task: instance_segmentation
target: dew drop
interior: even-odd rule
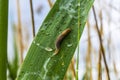
[[[46,47],[45,50],[48,51],[53,51],[53,49],[49,47]]]
[[[54,62],[57,62],[55,59]]]
[[[72,45],[73,44],[68,44],[67,47],[71,47]]]
[[[57,80],[60,79],[59,75],[55,75],[57,76],[53,77],[53,80]]]
[[[47,36],[51,34],[50,33],[46,33]]]
[[[77,35],[73,35],[74,39],[76,36]]]
[[[41,44],[38,43],[35,45],[39,46]]]
[[[70,15],[69,14],[70,18],[74,18],[72,17],[74,16]]]
[[[76,4],[79,6],[80,6],[80,3]]]
[[[35,41],[32,42],[35,44]]]
[[[61,70],[64,71],[64,69]]]
[[[62,65],[63,67],[64,63],[63,61],[61,65]]]

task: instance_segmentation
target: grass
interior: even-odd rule
[[[17,77],[17,80],[24,80],[28,79],[33,80],[33,79],[38,80],[53,80],[58,79],[56,80],[61,80],[63,79],[69,65],[74,54],[76,48],[78,44],[78,35],[79,37],[79,40],[82,34],[88,13],[93,3],[93,0],[87,1],[89,0],[83,0],[85,1],[80,0],[81,5],[75,5],[79,3],[78,2],[77,0],[57,0],[55,4],[47,16],[33,41],[25,59],[20,69],[20,71]],[[60,45],[61,47],[59,52],[57,55],[53,55],[55,50],[55,42],[57,37],[67,28],[71,28],[71,33],[66,37],[65,38]],[[80,8],[80,16],[81,20],[79,25],[78,23],[78,8]],[[78,30],[79,28],[79,35],[78,34]],[[80,26],[78,28],[78,25]]]
[[[8,22],[8,0],[0,0],[0,80],[6,80],[6,76],[7,62],[7,36]]]

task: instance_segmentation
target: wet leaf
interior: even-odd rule
[[[91,6],[92,6],[94,0],[57,0],[55,4],[47,16],[39,30],[39,31],[37,34],[37,35],[33,41],[25,59],[22,66],[21,67],[17,80],[63,80],[65,74],[75,51],[78,44],[78,28],[80,29],[79,36],[80,37],[83,31],[85,23],[86,23],[87,16]],[[60,44],[60,48],[59,52],[55,55],[54,56],[55,50],[55,42],[58,36],[67,28],[71,28],[71,32],[64,38]],[[80,17],[78,17],[78,11],[80,13]],[[78,27],[78,22],[80,22],[80,27]],[[78,10],[78,8],[80,8],[80,12]],[[80,18],[80,21],[77,19]],[[48,48],[50,49],[52,50],[48,50]],[[78,3],[79,1],[80,3],[80,4]],[[63,64],[64,62],[64,66]],[[37,45],[38,44],[40,45]],[[73,45],[70,45],[71,44]]]

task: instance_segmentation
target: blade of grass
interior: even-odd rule
[[[80,27],[80,31],[79,36],[81,36],[85,25],[87,16],[91,6],[92,6],[94,0],[82,0],[80,1],[81,5],[78,5],[78,1],[76,0],[57,0],[53,7],[47,16],[42,25],[38,33],[34,39],[31,46],[25,59],[18,75],[17,80],[56,80],[63,80],[65,73],[69,65],[74,53],[76,48],[78,44],[78,12],[77,10],[80,6],[81,11],[82,11],[80,15],[81,21]],[[55,51],[55,44],[56,38],[67,28],[71,28],[71,33],[66,37],[65,38],[60,45],[61,46],[60,50],[57,55],[53,55]]]
[[[91,33],[90,28],[90,24],[88,20],[87,22],[87,30],[88,34],[87,32],[88,38],[88,44],[87,49],[86,62],[86,76],[89,77],[89,80],[93,80],[92,77],[92,64],[91,57],[92,53],[91,55],[92,51],[92,46],[90,34]]]
[[[18,32],[19,40],[20,52],[20,64],[22,64],[23,60],[23,50],[24,52],[23,41],[22,31],[21,18],[20,8],[20,4],[19,1],[21,0],[17,0],[16,2],[17,6],[17,10],[18,18]]]
[[[79,52],[80,54],[79,47],[80,49],[79,44],[80,33],[80,29],[81,23],[80,25],[81,21],[81,17],[80,19],[81,15],[81,12],[80,7],[81,9],[80,5],[81,6],[80,0],[78,0],[78,4],[79,6],[77,12],[78,10],[78,25],[77,26],[78,28],[77,33],[78,31],[77,35],[78,33],[77,38],[77,42],[78,46],[77,50],[77,54],[76,67],[76,78],[74,79],[78,80],[79,77],[78,76],[79,63]]]
[[[14,43],[13,48],[14,46],[14,58],[12,62],[12,63],[8,61],[8,64],[9,76],[11,79],[11,80],[15,80],[15,78],[16,78],[19,65],[17,64],[19,63],[18,56],[18,50],[16,40],[16,26],[14,24],[13,29],[14,34],[13,32],[14,40],[13,38]]]
[[[95,20],[96,24],[96,28],[99,40],[100,44],[101,53],[103,57],[104,62],[106,70],[108,80],[110,80],[109,70],[106,59],[105,54],[104,48],[102,42],[102,38],[100,34],[99,27],[98,29],[98,24],[95,11],[94,6],[92,7]]]
[[[101,47],[99,47],[99,52],[98,65],[98,80],[102,80],[102,71],[101,58],[102,57],[101,52]],[[100,29],[100,34],[102,39],[103,35],[103,21],[102,16],[102,12],[101,10],[99,15],[101,23],[100,26],[101,26]],[[99,46],[100,46],[100,45],[99,44]]]
[[[7,36],[8,22],[8,0],[0,0],[0,80],[6,80],[6,75],[7,61]]]
[[[99,48],[99,53],[98,66],[98,80],[102,80],[102,70],[101,59],[102,55],[101,54],[101,48]]]
[[[33,37],[35,37],[35,26],[34,17],[34,13],[32,0],[30,0],[30,4],[31,14],[32,25]]]
[[[52,0],[48,0],[48,2],[51,9],[53,5],[54,4],[50,1]]]

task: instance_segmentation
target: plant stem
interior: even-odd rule
[[[33,5],[32,0],[30,0],[30,5],[31,13],[32,25],[33,37],[35,37],[35,27],[34,16]]]
[[[101,52],[101,47],[99,50],[99,54],[98,67],[98,80],[102,80],[102,76],[101,67],[101,55],[102,57]]]
[[[99,53],[98,66],[98,80],[102,80],[102,72],[101,59],[102,56],[101,51],[101,46],[99,49]],[[102,11],[100,11],[100,15],[99,15],[101,23],[100,32],[102,38],[103,35],[103,22],[102,15]]]
[[[7,36],[8,22],[8,0],[0,0],[0,80],[6,80],[6,76],[7,62]]]
[[[99,29],[98,30],[98,25],[96,15],[95,11],[94,6],[92,7],[95,20],[96,24],[96,27],[99,39],[100,45],[101,50],[104,62],[107,74],[108,80],[110,80],[109,71],[107,63],[105,56],[105,52],[103,47],[102,40]]]
[[[77,80],[79,79],[78,74],[79,76],[78,72],[79,74],[79,57],[80,51],[79,50],[80,46],[79,45],[80,33],[80,25],[81,27],[80,22],[81,22],[80,19],[80,6],[78,6],[78,32],[77,36],[78,34],[77,39],[78,49],[77,56],[76,69],[76,80]],[[80,5],[80,0],[78,0],[78,4]]]
[[[87,77],[89,77],[91,79],[89,80],[93,80],[92,77],[92,67],[91,56],[92,46],[90,34],[91,30],[90,32],[90,25],[89,21],[87,21],[87,25],[88,37],[88,45],[87,49],[86,62],[86,69]],[[88,76],[90,75],[90,77]],[[87,71],[88,70],[90,71]]]
[[[48,2],[51,9],[53,5],[51,1],[51,0],[48,0]]]
[[[18,34],[19,38],[20,42],[19,40],[20,44],[20,64],[22,64],[23,60],[23,45],[22,36],[22,32],[21,19],[20,9],[19,0],[17,0],[17,8],[18,20]]]

